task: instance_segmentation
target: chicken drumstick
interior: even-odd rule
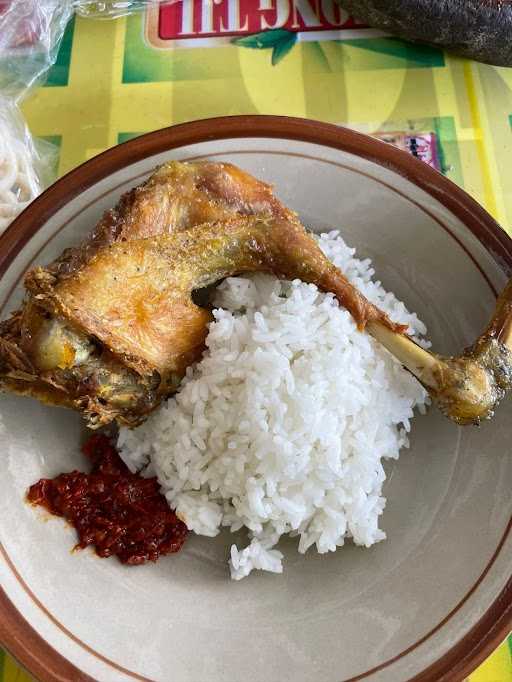
[[[177,387],[188,365],[201,355],[211,312],[194,304],[193,292],[232,274],[261,271],[292,279],[297,278],[334,293],[353,316],[361,330],[365,328],[423,383],[444,413],[458,424],[475,423],[492,415],[495,406],[512,383],[512,283],[504,290],[487,331],[459,358],[444,358],[421,349],[405,333],[404,327],[392,323],[384,313],[368,302],[324,255],[293,214],[274,197],[270,187],[227,163],[172,163],[162,166],[146,183],[123,196],[116,209],[108,212],[82,246],[66,251],[48,268],[37,268],[26,276],[27,297],[22,308],[0,325],[0,388],[80,410],[94,429],[113,420],[135,426]]]
[[[147,183],[124,196],[116,209],[107,213],[89,238],[80,247],[66,251],[50,267],[33,269],[26,277],[27,298],[22,308],[0,326],[0,387],[51,403],[72,407],[84,413],[90,427],[100,426],[114,420],[131,425],[139,423],[161,400],[175,390],[188,365],[201,355],[211,313],[193,302],[192,293],[227,276],[243,272],[263,271],[291,279],[300,278],[334,294],[353,316],[362,330],[370,320],[397,334],[406,329],[391,322],[385,314],[367,301],[325,256],[291,211],[278,202],[268,186],[228,164],[198,163],[193,164],[173,163],[161,167]]]

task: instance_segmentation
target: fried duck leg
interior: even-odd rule
[[[421,349],[396,325],[366,300],[326,258],[295,216],[276,200],[269,187],[228,164],[173,164],[160,168],[147,183],[124,196],[116,209],[107,213],[92,234],[78,249],[69,250],[47,268],[33,270],[26,278],[27,297],[23,308],[0,326],[0,386],[8,390],[80,410],[93,428],[114,420],[131,425],[139,423],[166,396],[176,389],[188,365],[202,354],[210,312],[194,304],[193,292],[236,273],[261,271],[314,283],[321,289],[332,292],[351,313],[361,329],[365,328],[425,385],[443,412],[457,424],[474,423],[491,416],[498,401],[512,383],[512,283],[504,290],[487,331],[459,358],[444,358]]]
[[[292,279],[296,277],[333,292],[354,317],[361,329],[371,321],[398,334],[405,331],[359,294],[338,269],[328,261],[293,213],[279,203],[268,186],[228,164],[172,164],[160,168],[147,183],[124,196],[116,209],[107,213],[89,238],[79,248],[69,250],[47,268],[37,268],[26,277],[27,298],[23,307],[0,327],[0,387],[82,411],[92,428],[114,420],[131,425],[139,423],[161,400],[175,390],[188,365],[201,355],[211,312],[194,304],[192,293],[232,274],[261,271]]]
[[[336,267],[329,262],[299,224],[277,219],[238,218],[221,223],[201,225],[169,235],[113,246],[101,252],[81,270],[78,277],[55,282],[43,271],[36,271],[27,279],[27,288],[40,300],[46,300],[54,315],[72,319],[123,357],[126,365],[148,381],[155,371],[159,378],[159,393],[167,394],[176,388],[197,347],[197,339],[204,340],[206,311],[192,304],[192,292],[236,273],[261,271],[313,283],[324,290],[333,292],[360,323],[410,371],[414,374],[427,389],[445,415],[459,424],[475,423],[492,416],[495,407],[512,383],[512,283],[507,287],[500,298],[493,319],[484,333],[461,357],[443,357],[424,350],[403,333],[403,329],[390,323],[378,310],[353,295],[353,289]],[[112,296],[122,273],[125,288],[119,298]],[[81,301],[95,301],[93,311]]]
[[[481,420],[491,418],[498,403],[512,386],[512,280],[510,280],[498,300],[494,314],[487,328],[477,340],[458,357],[445,357],[427,352],[412,341],[408,336],[394,332],[377,322],[369,322],[367,330],[394,355],[425,386],[444,414],[453,421],[459,424],[478,424]]]

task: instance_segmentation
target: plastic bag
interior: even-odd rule
[[[109,2],[93,2],[89,0],[0,0],[0,234],[29,203],[53,180],[51,174],[56,156],[56,149],[48,143],[33,139],[19,109],[19,104],[35,86],[44,83],[49,69],[54,64],[66,26],[74,12],[89,18],[114,18],[138,11],[160,0],[113,0]],[[176,0],[163,0],[162,4],[176,2]]]
[[[12,221],[40,192],[52,180],[51,173],[56,157],[56,149],[47,142],[33,140],[18,106],[34,86],[44,82],[49,69],[55,61],[64,31],[73,10],[71,1],[53,0],[0,0],[0,235]]]
[[[18,108],[14,102],[0,98],[0,235],[13,220],[41,192],[44,187],[52,181],[52,170],[55,164],[57,150],[53,145],[42,140],[34,141]]]
[[[49,68],[55,61],[65,28],[72,15],[73,8],[71,0],[0,0],[0,94],[18,101],[27,95],[31,88],[44,80]]]
[[[99,2],[91,0],[75,0],[74,6],[77,13],[82,16],[90,18],[110,19],[125,16],[144,9],[149,5],[160,4],[172,4],[179,0],[115,0],[103,2]],[[211,3],[219,2],[219,0],[210,0]]]

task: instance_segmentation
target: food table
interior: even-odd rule
[[[149,131],[193,119],[236,114],[281,114],[320,119],[377,135],[408,150],[470,192],[509,232],[512,228],[512,177],[509,171],[512,148],[512,70],[485,65],[450,56],[434,48],[406,44],[367,27],[339,12],[331,1],[321,2],[322,10],[318,15],[306,4],[279,0],[278,5],[265,1],[259,3],[239,2],[217,2],[200,15],[201,3],[191,1],[186,12],[176,5],[112,21],[74,20],[69,24],[56,62],[45,84],[26,101],[23,108],[33,134],[53,143],[59,152],[56,173],[61,175],[105,149]],[[505,642],[471,677],[471,682],[505,682],[512,679],[511,649]],[[6,655],[0,654],[0,671],[4,682],[22,681],[30,678]]]

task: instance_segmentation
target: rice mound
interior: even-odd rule
[[[234,531],[246,526],[251,543],[246,548],[231,547],[230,567],[232,579],[242,579],[254,569],[282,572],[282,553],[275,548],[282,534],[298,535],[298,551],[302,553],[314,545],[319,553],[334,551],[350,536],[356,544],[368,547],[386,537],[377,524],[386,503],[381,491],[385,477],[382,458],[398,458],[400,449],[406,446],[414,407],[424,411],[428,398],[424,389],[397,361],[367,334],[358,332],[351,315],[333,297],[306,283],[281,281],[265,274],[226,279],[216,290],[214,315],[202,360],[188,370],[179,392],[136,430],[121,429],[118,443],[123,458],[132,471],[141,469],[147,475],[157,475],[166,498],[192,532],[214,537],[224,525]],[[357,260],[336,231],[318,237],[322,250],[370,300],[386,311],[392,320],[405,324],[417,339],[427,332],[424,324],[376,280],[369,260]]]

